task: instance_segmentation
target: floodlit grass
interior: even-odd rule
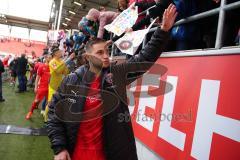
[[[0,134],[0,159],[3,160],[49,160],[53,159],[53,155],[50,146],[48,138],[43,136],[34,136],[18,135]],[[40,114],[40,110],[35,110],[31,120],[29,121],[25,120],[25,117],[34,98],[34,94],[32,90],[28,92],[19,94],[14,91],[18,89],[11,87],[8,83],[3,84],[3,96],[6,101],[0,104],[0,124],[8,124],[15,125],[21,127],[28,127],[39,128],[43,126],[43,119]]]

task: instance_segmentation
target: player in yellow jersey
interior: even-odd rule
[[[75,56],[75,55],[73,52],[65,61],[62,59],[63,51],[58,48],[58,46],[53,46],[51,50],[51,55],[52,53],[53,58],[50,62],[49,65],[50,71],[50,75],[51,75],[49,84],[48,93],[48,102],[50,102],[52,98],[53,95],[56,91],[60,85],[64,76],[68,74],[69,72],[68,66],[72,61]],[[45,112],[45,122],[47,121],[48,107],[47,105]]]

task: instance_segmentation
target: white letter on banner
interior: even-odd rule
[[[216,133],[229,138],[238,142],[240,142],[240,121],[238,120],[233,119],[229,118],[216,114],[218,99],[220,85],[220,81],[210,80],[203,80],[201,85],[200,100],[199,98],[198,112],[196,122],[192,147],[191,156],[195,158],[200,160],[204,160],[209,159],[211,143],[212,141],[212,137],[213,133]]]
[[[164,119],[164,120],[160,122],[160,124],[158,136],[163,139],[167,141],[169,143],[173,145],[179,149],[183,151],[185,142],[186,134],[175,129],[171,127],[171,121],[167,120],[169,119]],[[176,92],[177,82],[178,78],[175,76],[168,76],[167,79],[167,83],[169,83],[173,86],[173,90],[172,88],[171,92],[165,93],[163,103],[162,114],[169,115],[173,113],[174,104]],[[167,91],[167,87],[165,90]]]
[[[130,115],[132,115],[134,110],[135,104],[136,106],[135,99],[134,94],[132,94],[136,91],[137,85],[137,80],[136,80],[130,84],[130,88],[128,89],[127,90],[127,96],[129,100],[129,104],[128,104]]]
[[[160,75],[145,73],[142,78],[142,83],[140,97],[139,101],[139,105],[136,118],[137,118],[136,121],[138,124],[142,126],[148,130],[152,132],[153,129],[154,119],[145,115],[145,108],[148,107],[155,109],[156,105],[157,97],[155,97],[148,95],[149,86],[159,88],[160,80]],[[152,116],[154,116],[155,114]]]

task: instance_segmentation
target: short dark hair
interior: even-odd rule
[[[92,46],[95,44],[106,42],[106,40],[99,38],[94,38],[90,40],[89,40],[85,46],[84,50],[86,51],[84,52],[91,52]]]
[[[53,45],[51,48],[51,55],[53,55],[58,51],[60,50],[58,45]]]
[[[97,9],[100,11],[106,10],[105,9],[105,7],[103,6],[101,6]]]

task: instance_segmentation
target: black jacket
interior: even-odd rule
[[[14,59],[14,61],[13,59],[9,65],[9,69],[14,72],[16,72],[16,69],[17,65],[16,67],[17,61],[17,59]]]
[[[22,56],[23,57],[21,57],[17,59],[16,68],[16,72],[17,74],[21,74],[25,75],[26,74],[27,66],[28,62],[26,58]]]
[[[103,102],[102,106],[102,110],[94,112],[90,117],[91,118],[101,115],[103,118],[103,133],[104,149],[107,160],[138,160],[137,155],[135,141],[131,121],[119,121],[119,116],[122,114],[130,116],[127,104],[126,86],[135,80],[137,75],[142,74],[151,67],[154,62],[158,59],[170,35],[158,28],[149,42],[139,54],[135,55],[130,59],[127,62],[102,70],[101,77],[101,98]],[[79,124],[79,117],[83,118],[81,114],[75,114],[82,111],[85,101],[85,97],[86,93],[90,92],[88,86],[92,80],[93,74],[88,69],[88,67],[82,66],[73,73],[69,74],[63,81],[57,92],[54,95],[49,105],[49,109],[47,127],[48,136],[51,142],[51,146],[55,154],[57,154],[64,149],[67,149],[71,155],[72,154],[76,141]],[[139,62],[153,62],[145,65]],[[137,71],[143,71],[136,74]]]
[[[5,73],[5,69],[2,61],[0,59],[0,76],[4,71]]]

